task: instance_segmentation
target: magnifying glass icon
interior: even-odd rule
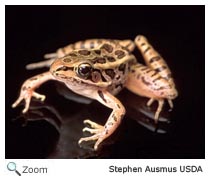
[[[12,162],[9,162],[7,165],[7,169],[10,171],[15,171],[17,175],[21,176],[21,175],[16,169],[16,163]]]

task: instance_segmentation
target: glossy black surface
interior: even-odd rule
[[[6,127],[6,158],[155,158],[205,158],[205,98],[204,94],[205,80],[204,72],[205,62],[204,52],[205,42],[205,6],[200,6],[6,6],[6,102]],[[144,118],[138,108],[145,109],[146,98],[138,97],[123,89],[118,98],[126,105],[127,113],[121,125],[113,136],[105,142],[103,147],[97,154],[89,149],[79,148],[77,144],[78,139],[83,136],[82,129],[85,125],[81,122],[87,118],[103,123],[111,111],[95,101],[90,104],[81,104],[67,99],[60,95],[54,82],[48,82],[36,91],[48,95],[44,104],[35,101],[31,104],[34,108],[25,116],[21,115],[22,106],[12,110],[11,105],[17,97],[22,83],[27,78],[47,70],[43,69],[27,71],[24,66],[29,63],[43,60],[44,53],[53,52],[58,48],[77,41],[90,38],[101,38],[134,39],[137,34],[144,34],[166,60],[173,73],[180,96],[174,102],[174,110],[168,114],[168,105],[165,105],[163,114],[172,119],[170,123],[160,123],[159,129],[164,129],[167,133],[154,132],[154,125],[149,122],[150,130],[138,123]],[[135,53],[141,63],[144,62],[137,49]],[[157,102],[151,108],[146,110],[154,112]],[[29,120],[23,128],[23,119]]]

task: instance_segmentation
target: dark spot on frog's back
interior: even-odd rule
[[[122,63],[119,67],[119,70],[123,72],[124,73],[125,73],[126,65]]]
[[[117,58],[121,59],[122,58],[125,56],[125,52],[121,50],[116,50],[115,53],[116,56],[117,54]]]
[[[114,70],[110,69],[106,69],[105,72],[108,76],[110,76],[111,79],[114,79],[115,75],[115,74]]]
[[[106,63],[106,62],[105,58],[100,57],[96,57],[92,60],[96,63],[100,63],[102,64]]]
[[[71,62],[71,59],[68,57],[67,57],[63,59],[63,62],[67,63]]]
[[[94,52],[98,55],[102,54],[101,53],[101,50],[94,50]]]
[[[80,50],[77,52],[81,55],[85,55],[84,56],[90,55],[90,51],[86,50]]]
[[[114,57],[108,56],[106,57],[109,62],[115,62],[116,60]]]
[[[70,53],[69,56],[76,57],[77,57],[77,54],[73,53]]]
[[[113,51],[113,47],[112,46],[108,44],[103,44],[105,45],[102,45],[101,49],[105,49],[107,52],[111,53]]]

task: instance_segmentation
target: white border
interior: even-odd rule
[[[208,135],[209,137],[209,129],[210,125],[209,118],[210,117],[208,108],[209,106],[209,91],[210,91],[208,79],[209,75],[209,63],[210,58],[209,53],[209,40],[210,36],[209,34],[210,30],[209,25],[209,17],[210,9],[207,1],[189,0],[184,1],[182,0],[176,0],[175,2],[166,0],[157,0],[159,1],[152,0],[148,0],[144,2],[136,2],[132,0],[122,2],[122,0],[105,0],[106,3],[95,0],[88,0],[88,5],[95,4],[125,4],[158,5],[206,5],[206,42],[205,46],[206,56],[205,76],[206,88],[206,100],[205,104],[206,116],[206,129],[205,142],[206,148],[206,160],[140,160],[142,159],[134,160],[14,160],[18,165],[19,168],[23,165],[27,165],[35,167],[46,166],[49,168],[49,173],[46,175],[37,174],[23,175],[20,177],[42,178],[51,177],[65,177],[63,178],[72,177],[76,177],[80,178],[84,177],[89,178],[113,178],[117,177],[122,178],[168,178],[168,177],[175,178],[181,177],[190,178],[209,178],[209,165],[210,167],[209,158],[209,153],[210,149]],[[56,5],[69,4],[71,2],[66,0],[53,0],[49,1],[39,0],[29,0],[31,1],[23,0],[1,0],[0,13],[0,22],[1,26],[0,31],[0,46],[1,44],[0,53],[1,58],[0,63],[1,70],[0,71],[0,82],[5,85],[5,14],[5,5],[36,5],[40,4],[45,5]],[[144,167],[148,165],[153,166],[165,166],[194,165],[198,166],[201,165],[204,171],[203,173],[178,173],[180,172],[172,173],[129,173],[125,174],[119,173],[109,173],[108,167],[111,165],[122,166],[126,166],[128,165],[138,167]],[[0,94],[1,103],[0,114],[1,118],[0,131],[0,157],[1,155],[0,164],[0,177],[4,176],[5,179],[10,178],[17,175],[14,173],[10,172],[6,169],[6,165],[10,160],[5,160],[5,98],[5,88],[2,88]],[[71,1],[72,5],[81,4],[87,4],[86,0],[79,0],[75,1]]]

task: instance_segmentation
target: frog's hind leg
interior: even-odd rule
[[[49,54],[45,54],[44,57],[46,59],[54,59],[58,58],[58,54],[56,53],[47,53]]]
[[[26,65],[26,69],[31,70],[45,67],[49,68],[54,61],[55,60],[58,58],[60,58],[66,55],[64,50],[63,49],[65,48],[59,48],[56,52],[52,53],[45,54],[44,57],[46,60],[38,62],[33,63]]]
[[[144,96],[150,98],[148,102],[147,101],[147,106],[151,106],[154,101],[157,100],[158,102],[158,107],[155,113],[154,118],[155,122],[157,122],[159,117],[160,113],[162,110],[164,103],[164,99],[162,99],[159,95],[161,88],[168,83],[165,79],[161,77],[159,73],[158,73],[154,70],[148,67],[141,64],[136,64],[129,67],[131,68],[128,74],[127,79],[125,85],[126,88],[136,94],[140,96]]]
[[[53,58],[43,61],[33,63],[26,65],[26,69],[29,70],[30,70],[46,67],[50,67],[50,66],[56,58]]]
[[[172,86],[175,86],[171,73],[171,72],[167,64],[160,54],[157,52],[144,36],[140,35],[138,35],[135,39],[135,43],[138,48],[140,51],[148,67],[149,67],[154,70],[158,73],[160,74],[160,76],[167,80]]]

